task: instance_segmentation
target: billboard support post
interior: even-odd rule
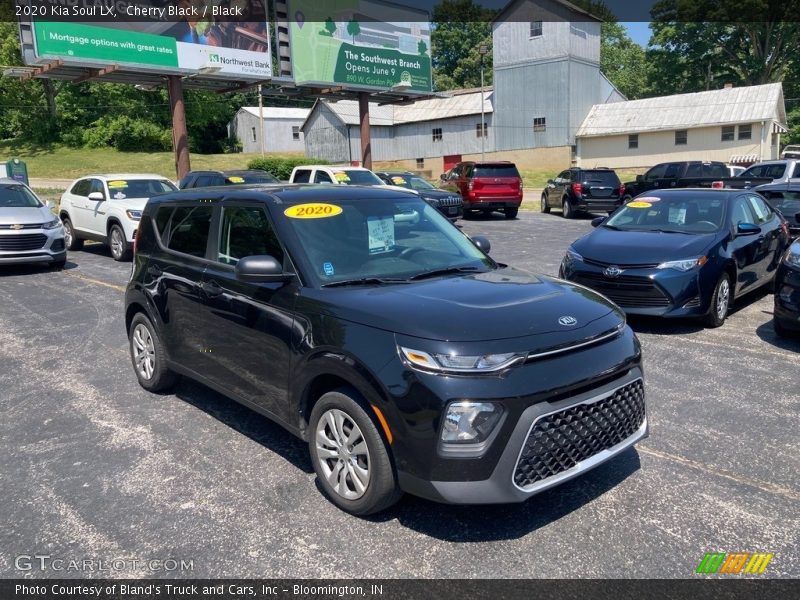
[[[175,156],[176,175],[178,180],[182,179],[191,169],[188,142],[182,80],[180,76],[172,75],[167,76],[170,106],[173,129],[173,145]]]
[[[360,127],[361,155],[361,166],[367,169],[372,169],[371,141],[369,115],[369,92],[360,92],[358,96]]]

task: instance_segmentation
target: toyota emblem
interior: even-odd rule
[[[577,324],[577,320],[575,317],[571,316],[563,316],[558,319],[559,324],[563,326],[573,326]]]
[[[603,270],[603,274],[607,277],[612,278],[617,278],[624,271],[615,265],[612,265]]]

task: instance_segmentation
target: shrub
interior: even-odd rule
[[[294,167],[309,164],[328,164],[328,161],[302,157],[265,157],[251,160],[248,164],[248,169],[259,169],[267,171],[280,180],[288,180]]]
[[[172,136],[170,131],[152,122],[135,119],[125,116],[118,116],[113,118],[103,117],[97,121],[83,132],[82,138],[85,146],[92,148],[114,147],[121,151],[167,151],[172,149]]]

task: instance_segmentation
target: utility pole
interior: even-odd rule
[[[167,76],[168,84],[169,98],[173,129],[173,145],[175,156],[175,161],[176,173],[178,180],[182,179],[191,170],[188,143],[188,139],[182,81],[181,77],[176,75]]]
[[[259,133],[260,149],[262,158],[264,157],[265,153],[264,133],[263,114],[263,105],[262,86],[260,83],[258,86],[258,94],[259,116]]]
[[[361,166],[367,169],[372,169],[372,161],[370,135],[369,108],[369,93],[365,92],[359,92],[358,97],[359,108],[360,126],[361,156]]]
[[[480,93],[481,113],[480,133],[481,135],[481,160],[485,161],[485,141],[487,130],[485,120],[484,97],[484,55],[488,53],[488,47],[484,45],[479,46],[480,64],[481,94]]]

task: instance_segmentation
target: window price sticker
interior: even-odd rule
[[[374,254],[390,252],[394,248],[395,242],[394,219],[391,215],[386,217],[368,217],[367,221],[368,229],[368,234],[369,254]]]

